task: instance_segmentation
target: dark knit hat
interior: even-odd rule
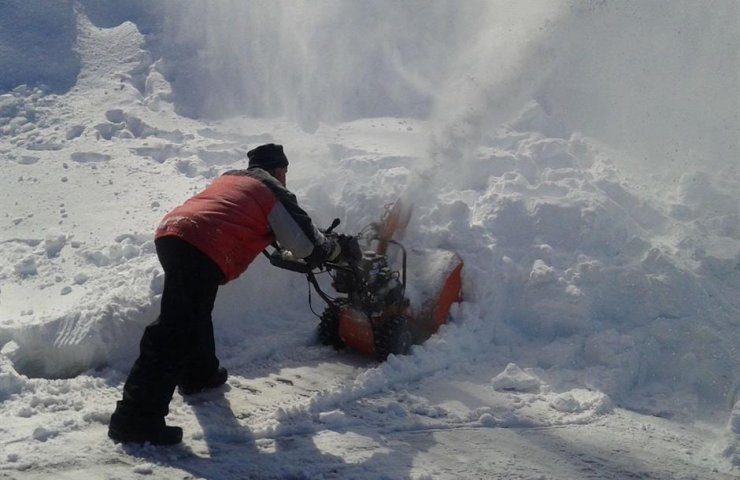
[[[278,168],[284,168],[288,166],[289,162],[283,151],[283,145],[272,144],[265,144],[247,152],[247,154],[249,161],[249,167],[258,167],[267,170]]]

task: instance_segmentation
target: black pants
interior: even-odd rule
[[[163,237],[155,241],[158,258],[163,267],[165,277],[160,316],[146,328],[140,343],[140,354],[133,366],[125,383],[122,401],[118,402],[117,413],[128,416],[164,418],[169,411],[168,406],[177,385],[184,381],[198,382],[207,378],[218,368],[219,362],[216,356],[212,320],[211,315],[218,288],[224,277],[220,269],[211,259],[194,247],[177,237]]]

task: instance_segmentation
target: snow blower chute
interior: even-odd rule
[[[411,216],[411,206],[399,200],[387,207],[380,222],[371,224],[356,236],[338,235],[332,231],[340,222],[337,218],[324,233],[333,236],[340,242],[342,253],[337,260],[319,265],[311,265],[278,247],[266,254],[274,266],[306,274],[308,280],[327,305],[320,317],[318,332],[321,343],[340,349],[346,346],[384,360],[391,354],[407,354],[412,345],[424,342],[448,320],[451,304],[461,301],[461,279],[462,259],[455,253],[438,249],[407,249],[400,243]],[[338,295],[334,298],[325,293],[315,277],[323,272],[331,276],[333,288]]]

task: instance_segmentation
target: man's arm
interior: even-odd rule
[[[334,257],[339,254],[339,248],[337,243],[320,232],[314,225],[310,217],[299,205],[295,195],[274,178],[262,169],[252,168],[245,173],[258,179],[270,189],[277,201],[268,214],[268,222],[279,244],[284,248],[291,251],[295,255],[311,263],[318,263]]]

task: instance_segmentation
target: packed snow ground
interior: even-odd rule
[[[324,122],[305,106],[283,105],[285,117],[237,116],[219,120],[192,117],[226,107],[230,85],[199,83],[198,62],[211,58],[205,53],[189,57],[145,29],[152,28],[125,7],[74,4],[75,55],[60,55],[51,39],[48,54],[62,60],[45,71],[65,88],[18,85],[0,94],[0,152],[3,171],[0,228],[0,479],[61,478],[304,478],[737,479],[740,462],[740,376],[740,179],[736,144],[724,137],[711,145],[734,156],[687,162],[680,154],[675,169],[634,170],[634,154],[608,134],[596,139],[557,114],[558,82],[512,86],[541,66],[543,73],[562,74],[562,66],[532,63],[532,44],[495,61],[508,65],[530,58],[527,69],[506,69],[503,82],[467,96],[482,109],[457,101],[446,119],[418,93],[401,115],[378,115],[360,99],[344,110],[347,117]],[[291,162],[288,185],[320,226],[342,218],[341,231],[354,234],[381,215],[385,205],[404,195],[416,205],[405,244],[453,250],[464,259],[464,302],[453,309],[451,323],[407,357],[392,357],[383,365],[353,352],[339,352],[317,345],[305,278],[257,261],[243,277],[221,289],[214,314],[219,355],[232,376],[224,389],[186,401],[176,394],[168,421],[186,430],[182,447],[117,446],[106,438],[107,423],[133,359],[143,328],[156,317],[163,278],[153,250],[152,230],[162,216],[226,169],[245,167],[244,151],[265,142],[283,143]],[[16,1],[18,15],[65,18],[72,3],[51,10]],[[485,108],[503,92],[514,93],[501,109],[516,113],[501,125]],[[21,72],[33,68],[7,47],[0,58]],[[183,97],[183,83],[212,86],[196,100]],[[544,17],[567,31],[577,27],[558,16],[555,2]],[[538,12],[524,11],[512,16],[518,22]],[[5,22],[6,31],[32,26]],[[381,81],[371,93],[388,96]],[[286,21],[302,12],[285,9]],[[326,20],[316,12],[309,25]],[[390,76],[383,63],[375,73]],[[241,4],[224,2],[240,14]],[[314,294],[313,309],[324,306]],[[427,22],[441,12],[425,12]]]

